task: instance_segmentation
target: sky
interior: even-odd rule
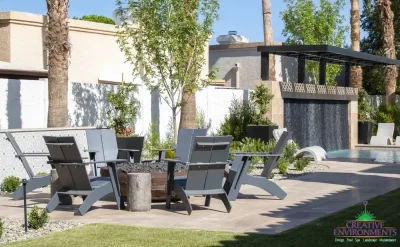
[[[219,35],[228,33],[228,31],[236,31],[240,34],[248,38],[250,42],[259,42],[263,41],[262,0],[220,0],[220,8],[219,12],[220,18],[214,25],[214,33],[210,44],[217,44],[216,39]],[[83,15],[94,14],[112,17],[115,6],[115,0],[70,0],[69,15],[71,18],[75,16],[79,17]],[[0,0],[0,11],[11,11],[9,10],[46,15],[46,0]],[[286,40],[282,35],[282,31],[284,26],[279,13],[284,10],[286,7],[282,0],[271,0],[273,21],[274,40],[283,42]],[[350,1],[348,0],[342,14],[344,15],[348,23],[350,23],[349,19],[350,9]],[[350,33],[347,36],[347,44],[350,44]],[[314,0],[315,3],[320,1]]]

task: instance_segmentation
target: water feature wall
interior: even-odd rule
[[[321,146],[327,151],[332,151],[336,150],[349,149],[349,133],[348,110],[349,101],[337,100],[296,99],[287,98],[284,101],[284,125],[292,134],[292,138],[299,144],[301,148],[312,146]]]

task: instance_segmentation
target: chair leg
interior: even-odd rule
[[[287,193],[280,187],[274,182],[268,179],[261,177],[256,177],[248,175],[247,175],[245,179],[246,181],[243,183],[250,185],[260,188],[269,193],[272,195],[276,196],[280,199],[283,200],[287,195]]]
[[[79,214],[83,216],[93,205],[95,203],[102,198],[107,195],[113,192],[112,186],[113,185],[110,184],[97,188],[94,190],[88,195],[86,197],[82,204],[78,210]]]
[[[229,201],[228,197],[226,193],[222,194],[220,194],[218,195],[220,199],[221,199],[224,204],[226,208],[228,213],[230,213],[230,212],[232,208],[232,207]]]
[[[179,197],[182,201],[189,215],[191,215],[192,209],[192,207],[188,199],[188,197],[182,187],[178,186],[174,186],[174,191]]]
[[[211,196],[212,195],[206,195],[205,206],[208,207],[210,206]]]
[[[61,203],[60,196],[64,196],[57,193],[59,192],[56,192],[46,207],[47,212],[51,213],[51,212],[55,210],[57,206]]]
[[[26,190],[26,194],[27,194],[35,190],[48,185],[50,184],[50,176],[46,176],[42,177],[34,177],[27,181]],[[23,187],[22,185],[18,187],[18,188],[12,195],[13,200],[18,200],[23,198]]]

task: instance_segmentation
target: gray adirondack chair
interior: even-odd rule
[[[43,136],[50,153],[50,159],[49,163],[54,166],[58,174],[61,188],[54,195],[51,199],[46,208],[48,212],[53,212],[60,203],[63,196],[82,196],[83,202],[78,211],[80,215],[84,215],[92,206],[96,202],[109,194],[113,194],[117,205],[118,209],[124,208],[124,202],[121,196],[118,179],[116,172],[116,163],[125,162],[125,160],[106,160],[100,161],[107,164],[110,173],[110,177],[89,177],[86,170],[85,165],[96,163],[96,161],[87,162],[83,162],[75,141],[74,137],[61,137]]]
[[[50,153],[23,153],[21,149],[16,141],[14,137],[11,132],[6,132],[7,139],[9,140],[13,147],[16,153],[15,157],[20,159],[23,166],[29,177],[27,181],[26,188],[26,193],[29,193],[33,191],[42,187],[48,186],[50,183],[50,174],[42,175],[35,175],[28,162],[26,158],[29,157],[48,157]],[[18,200],[24,197],[23,187],[21,184],[17,189],[12,195],[13,200]]]
[[[140,158],[143,147],[144,137],[138,137],[138,141],[137,145],[138,149],[122,149],[118,148],[117,138],[114,129],[92,129],[90,130],[86,130],[86,134],[89,152],[92,160],[100,161],[93,164],[94,174],[96,177],[99,171],[100,167],[106,166],[106,162],[99,162],[103,160],[107,160],[124,159],[125,161],[136,162],[140,162]]]
[[[152,151],[158,151],[158,157],[157,161],[162,161],[160,160],[165,159],[166,152],[170,150],[175,151],[175,156],[180,158],[183,161],[188,161],[190,150],[192,140],[197,136],[207,136],[207,129],[179,129],[178,134],[177,144],[176,148],[168,149],[156,149]],[[153,160],[148,160],[144,162],[149,162]]]
[[[271,194],[276,196],[280,199],[284,199],[287,195],[287,193],[275,183],[269,179],[270,175],[277,164],[277,162],[288,142],[289,138],[288,132],[283,132],[279,140],[276,145],[271,154],[265,153],[232,153],[235,157],[232,163],[232,166],[225,181],[224,188],[228,195],[229,200],[232,201],[236,200],[242,185],[245,184],[251,185],[262,189]],[[256,156],[269,157],[260,176],[250,175],[246,173],[251,163],[251,159]]]
[[[189,215],[192,213],[192,207],[189,201],[189,196],[202,195],[206,196],[205,206],[209,206],[212,195],[218,196],[221,199],[229,213],[232,208],[225,191],[222,186],[226,166],[228,163],[228,159],[230,143],[233,139],[232,136],[210,137],[200,137],[198,136],[194,138],[190,149],[188,162],[184,162],[178,159],[163,159],[169,163],[169,167],[172,164],[183,163],[189,166],[187,177],[174,178],[169,177],[169,179],[173,179],[173,190],[181,199]]]

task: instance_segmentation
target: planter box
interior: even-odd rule
[[[267,142],[271,140],[274,140],[273,134],[273,130],[278,129],[278,126],[247,126],[246,129],[246,137],[251,138],[257,139],[261,139],[262,141]]]
[[[372,134],[373,123],[371,122],[358,122],[358,144],[369,144]]]
[[[141,159],[141,155],[143,147],[144,141],[144,137],[117,137],[117,144],[119,149],[128,149],[141,150],[138,152],[134,152],[133,157],[134,155],[134,162],[136,163],[140,163]],[[129,160],[129,153],[125,152],[119,152],[118,155],[118,159],[125,159]]]

